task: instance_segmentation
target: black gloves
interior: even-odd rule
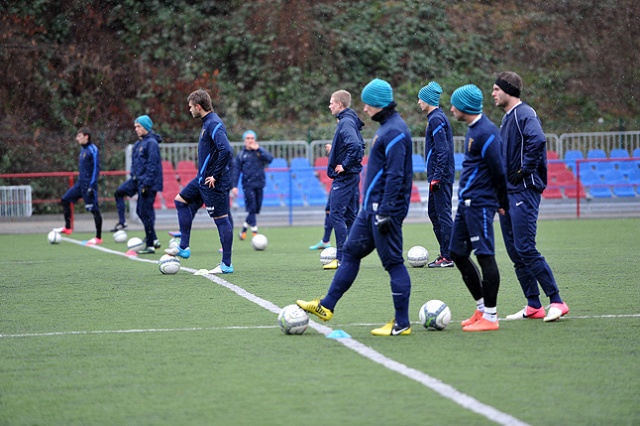
[[[94,192],[93,188],[89,187],[86,191],[86,193],[88,196],[92,196],[94,193]]]
[[[385,235],[389,233],[391,229],[391,217],[389,216],[376,215],[375,218],[375,224],[381,234]]]
[[[433,180],[430,182],[429,191],[431,192],[435,192],[440,189],[440,180]]]
[[[145,196],[147,195],[148,189],[146,187],[142,187],[141,190],[140,189],[142,195]]]

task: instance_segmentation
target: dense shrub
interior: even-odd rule
[[[587,0],[566,0],[561,2],[481,1],[477,2],[367,1],[259,0],[255,1],[125,0],[115,2],[84,0],[53,2],[40,0],[28,3],[2,2],[0,8],[0,171],[74,170],[76,163],[73,136],[78,126],[90,125],[103,140],[103,168],[122,167],[124,146],[133,141],[132,123],[135,117],[146,112],[156,121],[154,129],[169,141],[194,141],[198,125],[187,112],[186,95],[198,87],[209,89],[233,139],[237,140],[247,126],[258,130],[261,139],[330,139],[334,126],[327,107],[330,93],[342,87],[354,93],[354,108],[360,111],[359,91],[373,76],[390,80],[400,109],[416,135],[423,133],[425,120],[416,104],[418,88],[435,78],[445,89],[441,103],[448,108],[451,91],[464,83],[477,83],[485,92],[485,112],[497,122],[502,114],[491,103],[490,90],[495,72],[509,68],[519,72],[526,82],[523,98],[536,107],[548,132],[611,130],[624,125],[629,129],[640,128],[640,105],[637,99],[640,28],[637,24],[640,8],[635,0],[602,0],[595,5]],[[456,135],[465,133],[464,125],[454,123]],[[366,123],[365,134],[370,137],[376,126]]]

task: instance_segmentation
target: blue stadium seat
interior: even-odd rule
[[[632,184],[624,174],[619,170],[614,169],[605,173],[604,177],[605,183],[611,184],[613,189],[613,194],[619,197],[635,197],[635,191]]]
[[[305,157],[296,157],[291,159],[291,169],[309,169],[313,170],[307,158]]]
[[[640,158],[640,147],[633,149],[633,157],[636,158]]]
[[[627,176],[627,181],[633,185],[634,185],[635,190],[640,194],[640,169],[637,169],[630,171]]]
[[[601,149],[590,149],[587,154],[587,158],[590,159],[606,159],[607,157],[605,151]]]
[[[574,173],[575,175],[576,169],[576,160],[579,160],[584,158],[582,151],[576,150],[569,150],[565,152],[564,156],[564,160],[568,168],[570,168]]]
[[[288,164],[286,159],[284,158],[277,157],[273,159],[273,161],[269,164],[268,168],[273,169],[275,169],[288,168]]]
[[[626,180],[622,173],[618,170],[614,169],[610,169],[603,174],[603,179],[604,183],[611,185],[622,183],[626,183]]]
[[[307,181],[302,187],[302,192],[308,204],[312,206],[325,205],[327,200],[327,195],[325,190],[323,186],[317,178],[315,181]]]
[[[627,180],[632,183],[640,185],[640,168],[636,168],[636,169],[630,171],[627,175]]]
[[[292,172],[296,180],[306,180],[317,179],[316,172],[312,168],[296,169],[292,168]]]
[[[304,206],[304,197],[302,191],[297,187],[295,186],[291,188],[291,191],[287,190],[283,191],[282,195],[282,199],[285,206]]]
[[[605,173],[611,170],[615,170],[616,168],[616,162],[606,161],[598,161],[600,162],[596,162],[590,163],[593,169],[600,173]]]
[[[628,150],[619,148],[615,149],[612,149],[610,153],[610,158],[629,158],[629,154]]]
[[[588,190],[592,197],[597,198],[611,198],[612,194],[611,189],[607,186],[600,184],[601,185],[593,186],[587,186]]]
[[[613,187],[613,192],[616,197],[635,197],[636,193],[633,185],[627,182],[627,183],[615,185]]]
[[[462,171],[462,165],[464,158],[464,153],[454,153],[455,171],[459,172]]]
[[[281,197],[279,194],[270,192],[269,193],[265,192],[263,196],[263,206],[270,207],[278,207],[282,206]]]
[[[618,169],[624,173],[629,173],[634,170],[640,168],[640,161],[636,161],[630,160],[628,161],[621,161],[617,162],[617,165]]]
[[[593,170],[584,168],[586,169],[581,169],[580,174],[580,179],[583,185],[588,186],[602,184],[603,182],[601,174],[600,174]]]
[[[413,172],[416,173],[422,173],[426,172],[426,167],[425,160],[423,156],[419,154],[412,154],[412,158]]]
[[[272,175],[272,180],[275,184],[277,186],[281,188],[285,186],[289,186],[290,175],[289,172],[279,171],[275,172],[272,172],[271,177]]]
[[[588,169],[584,170],[584,172],[581,168],[580,175],[580,179],[584,187],[588,189],[592,197],[597,198],[608,198],[612,197],[611,191],[608,185],[606,185],[601,174],[593,170]]]

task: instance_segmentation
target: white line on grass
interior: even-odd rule
[[[506,425],[528,426],[528,424],[510,415],[485,404],[445,383],[424,373],[389,358],[352,338],[334,339],[346,347],[375,362],[410,379],[422,384],[435,392],[469,410],[481,415],[497,424]],[[232,291],[242,297],[275,314],[279,313],[281,308],[273,303],[257,296],[213,274],[204,274],[203,277]],[[311,320],[309,325],[320,333],[326,336],[335,330]],[[107,253],[126,256],[124,253],[97,246],[89,246]],[[154,263],[158,262],[147,259],[139,259],[135,256],[127,256],[133,260]],[[82,245],[84,243],[64,237],[64,240]],[[182,270],[193,273],[197,270],[181,266]],[[184,330],[193,331],[198,329],[182,329]],[[96,332],[86,332],[91,334]]]
[[[262,325],[252,325],[250,326],[235,326],[213,327],[166,328],[150,329],[134,329],[112,330],[74,331],[35,333],[5,334],[0,334],[0,338],[14,338],[37,337],[68,336],[79,335],[104,334],[121,334],[144,333],[171,332],[215,331],[236,330],[271,329],[278,329],[279,325],[266,326]],[[568,319],[597,319],[636,318],[640,317],[640,314],[625,314],[621,315],[582,316],[573,316]],[[379,326],[379,323],[346,323],[344,324],[336,324],[337,328],[348,327],[370,327]],[[419,325],[419,323],[415,322],[413,324]],[[143,260],[149,262],[149,260]]]

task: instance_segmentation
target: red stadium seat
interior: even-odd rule
[[[559,158],[558,154],[554,151],[547,150],[549,151],[546,152],[547,156],[547,160],[558,160]]]
[[[412,186],[410,202],[413,203],[418,203],[422,202],[419,191],[416,185],[414,183]]]
[[[190,181],[196,177],[197,173],[197,169],[193,161],[183,160],[184,161],[179,161],[176,167],[176,174],[177,172],[179,182],[182,187],[186,186]]]
[[[542,197],[546,199],[562,199],[563,197],[562,190],[561,192],[561,187],[555,185],[551,185],[546,188],[542,194]]]

